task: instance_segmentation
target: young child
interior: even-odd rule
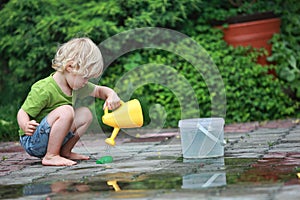
[[[116,93],[111,89],[107,87],[91,84],[88,80],[99,76],[102,72],[103,68],[103,62],[102,55],[98,47],[88,38],[74,38],[60,47],[57,52],[52,62],[52,66],[56,71],[48,77],[37,82],[31,87],[31,90],[17,114],[17,118],[20,129],[20,143],[29,155],[42,158],[42,165],[59,166],[69,166],[77,164],[74,160],[86,160],[90,157],[71,152],[73,148],[83,134],[87,129],[92,121],[92,112],[86,107],[73,108],[75,100],[80,97],[91,96],[105,100],[105,104],[110,110],[115,109],[120,106],[120,99]]]

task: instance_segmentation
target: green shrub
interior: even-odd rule
[[[219,70],[224,82],[226,93],[227,106],[226,119],[226,123],[253,121],[259,121],[271,119],[277,119],[294,115],[297,111],[299,105],[294,103],[282,90],[282,81],[267,73],[270,68],[259,65],[256,62],[257,57],[262,54],[260,51],[255,51],[249,47],[246,48],[242,47],[237,48],[229,47],[222,39],[222,33],[218,30],[207,27],[206,29],[202,26],[198,31],[194,39],[208,51]],[[101,82],[111,87],[115,87],[115,82],[121,78],[116,76],[114,81],[109,78],[114,69],[119,69],[123,67],[123,74],[135,67],[138,68],[148,63],[154,63],[161,66],[162,70],[165,70],[164,66],[173,66],[175,70],[184,76],[189,82],[196,94],[200,109],[200,113],[199,117],[209,117],[211,114],[211,98],[205,82],[197,69],[181,57],[161,50],[143,50],[123,56],[126,58],[123,65],[118,62],[107,70],[102,78]],[[134,92],[133,97],[144,97],[149,104],[158,103],[163,106],[167,115],[165,127],[176,127],[179,119],[181,119],[180,106],[177,97],[169,87],[156,84],[149,84],[139,88]],[[153,76],[154,73],[149,71],[149,74],[143,70],[144,74],[137,73],[131,81],[134,82],[143,79],[149,79],[148,75]],[[161,77],[171,77],[167,72]],[[185,90],[188,97],[193,94]],[[130,63],[126,62],[126,59],[130,60]],[[128,84],[123,87],[129,88]],[[157,79],[162,78],[157,75]],[[178,88],[181,85],[177,84]]]
[[[269,61],[274,62],[278,65],[277,72],[279,80],[280,78],[284,83],[284,88],[287,94],[296,101],[300,101],[300,86],[299,88],[300,80],[300,18],[300,4],[295,0],[291,0],[282,4],[282,9],[278,11],[281,15],[281,22],[283,27],[280,34],[276,34],[272,39],[272,55],[268,59]]]
[[[10,105],[1,105],[0,108],[0,141],[13,141],[18,139],[18,129],[16,117],[17,113],[16,105],[12,104],[8,104]]]
[[[74,36],[87,36],[99,43],[116,34],[135,28],[139,28],[147,26],[169,28],[183,33],[192,38],[207,51],[218,68],[223,80],[226,93],[227,106],[226,123],[235,122],[256,121],[276,119],[288,117],[299,117],[298,74],[293,81],[284,79],[284,75],[296,72],[299,67],[299,5],[296,0],[272,0],[268,1],[258,0],[253,4],[245,4],[237,8],[224,1],[214,0],[210,1],[192,0],[159,1],[145,0],[117,1],[92,1],[72,0],[58,1],[54,0],[26,1],[10,0],[0,9],[0,91],[1,95],[0,140],[16,138],[17,132],[16,113],[20,104],[26,96],[32,83],[41,78],[48,76],[52,71],[50,65],[58,44],[65,42]],[[214,76],[211,83],[205,82],[201,74],[193,65],[183,58],[170,52],[158,49],[143,49],[127,53],[116,60],[107,68],[99,83],[113,88],[126,72],[133,71],[132,78],[139,78],[152,79],[151,73],[144,75],[138,73],[139,66],[153,63],[158,67],[169,70],[161,70],[160,75],[166,77],[165,80],[179,87],[166,87],[158,82],[150,83],[135,89],[131,97],[140,99],[143,103],[144,110],[149,111],[150,117],[146,119],[147,125],[156,120],[160,124],[159,119],[166,120],[165,127],[177,127],[177,121],[182,118],[180,99],[174,93],[175,89],[186,91],[184,98],[191,98],[194,94],[179,83],[181,79],[176,80],[171,78],[174,74],[185,78],[194,91],[200,110],[199,117],[207,117],[211,115],[211,102],[216,94],[209,93],[207,84],[216,84]],[[281,34],[273,40],[273,56],[270,60],[276,61],[277,65],[271,66],[279,73],[279,80],[267,74],[268,69],[259,65],[254,62],[261,51],[254,51],[249,48],[234,48],[227,45],[222,38],[222,33],[211,26],[210,22],[214,20],[223,20],[233,15],[272,10],[282,18]],[[291,98],[283,92],[282,88],[290,88],[297,98]],[[116,41],[114,48],[122,47],[126,42],[124,37],[124,41]],[[194,114],[191,108],[189,113],[183,113],[187,116]],[[104,60],[109,60],[108,53]],[[129,84],[128,91],[132,89]]]

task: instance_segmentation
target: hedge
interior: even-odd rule
[[[274,48],[274,55],[278,55],[281,49],[291,49],[291,53],[294,57],[296,65],[292,64],[289,68],[295,67],[299,69],[299,44],[299,26],[290,28],[289,21],[299,25],[299,5],[296,0],[279,0],[269,1],[257,0],[255,4],[250,5],[246,4],[236,8],[225,1],[180,0],[168,1],[137,0],[119,1],[99,1],[67,0],[63,1],[49,0],[29,0],[23,1],[11,0],[1,5],[0,32],[0,90],[2,98],[0,100],[0,140],[12,140],[17,138],[17,131],[16,112],[25,98],[31,84],[41,78],[48,76],[52,71],[50,64],[58,45],[74,37],[87,36],[99,44],[113,36],[135,28],[152,27],[161,27],[176,31],[185,35],[204,48],[216,66],[222,78],[226,96],[226,123],[269,120],[290,117],[299,117],[299,100],[284,92],[288,87],[293,95],[296,90],[289,81],[281,77],[275,78],[267,73],[268,69],[259,65],[255,62],[256,58],[263,51],[254,51],[249,48],[234,48],[224,43],[222,32],[213,27],[210,22],[214,20],[221,20],[233,15],[244,13],[251,13],[270,9],[280,15],[283,21],[281,34],[274,41],[278,46]],[[177,127],[178,120],[182,118],[181,98],[188,102],[192,97],[189,113],[182,113],[188,116],[194,116],[192,103],[196,100],[199,111],[198,117],[211,117],[212,102],[218,94],[210,94],[207,84],[221,84],[217,83],[208,83],[194,66],[184,58],[171,52],[160,49],[145,48],[128,52],[112,62],[101,77],[100,84],[109,86],[123,92],[115,87],[119,80],[127,73],[132,73],[133,81],[143,79],[152,80],[151,74],[138,74],[140,67],[152,64],[156,67],[161,67],[160,75],[174,85],[178,82],[178,89],[187,92],[183,97],[178,97],[171,89],[163,85],[159,81],[140,86],[132,92],[129,83],[128,89],[131,93],[130,98],[138,98],[142,101],[144,109],[152,115],[147,119],[147,123],[157,127],[163,121],[163,127]],[[285,53],[271,58],[278,64],[270,66],[279,72],[286,67]],[[102,101],[96,100],[96,115],[100,121]],[[113,48],[123,47],[125,40],[114,44]],[[185,80],[191,88],[180,88]],[[181,78],[172,79],[173,75]],[[300,80],[296,78],[292,81]]]

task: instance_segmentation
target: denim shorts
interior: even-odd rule
[[[24,135],[20,137],[20,142],[22,146],[28,154],[32,156],[41,158],[44,157],[47,151],[49,136],[51,128],[47,121],[47,117],[45,117],[40,123],[39,125],[32,136],[30,136]],[[70,139],[74,136],[73,132],[70,131],[64,139],[63,144],[61,145],[63,145]]]

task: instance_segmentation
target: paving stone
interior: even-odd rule
[[[225,154],[227,158],[259,158],[263,156],[265,154],[260,153],[262,154],[258,153],[246,153],[242,154],[236,153],[228,153],[230,154]]]
[[[41,160],[29,156],[21,149],[19,144],[14,142],[8,143],[0,143],[0,187],[8,188],[14,185],[25,191],[24,195],[19,195],[20,199],[44,199],[48,198],[55,199],[112,199],[116,198],[139,199],[247,199],[299,199],[300,194],[299,181],[296,177],[288,182],[250,182],[236,183],[232,182],[232,173],[236,173],[240,176],[247,176],[251,171],[244,168],[255,170],[254,166],[262,166],[269,160],[278,159],[282,160],[281,166],[291,167],[299,166],[300,150],[300,125],[290,120],[274,121],[268,123],[235,124],[227,127],[227,130],[236,130],[236,132],[225,132],[224,137],[228,142],[224,148],[225,153],[223,158],[201,159],[186,159],[182,158],[181,140],[178,133],[167,132],[170,136],[167,140],[155,133],[149,134],[145,138],[133,140],[124,136],[117,138],[117,146],[107,150],[104,134],[96,134],[84,135],[73,151],[87,155],[91,155],[91,160],[79,162],[77,166],[65,167],[46,167],[41,165]],[[213,175],[218,173],[227,175],[225,185],[218,187],[184,189],[183,184],[187,177],[194,177],[195,183],[201,181],[203,176]],[[163,184],[158,188],[151,188],[155,185],[151,177],[160,177],[162,181],[173,177],[177,182],[172,179],[173,188],[165,188]],[[34,190],[40,187],[51,188],[60,187],[61,192],[56,192],[44,194],[33,194]],[[120,183],[121,192],[115,192],[113,188],[105,182],[115,177]],[[113,163],[103,164],[96,164],[96,160],[105,155],[112,155],[114,159]],[[131,188],[138,185],[147,188]],[[78,192],[80,188],[86,190]],[[264,168],[266,173],[269,168]],[[262,177],[251,177],[258,179]]]
[[[279,192],[275,194],[273,199],[276,200],[288,199],[289,200],[299,200],[299,196],[300,186],[298,185],[293,185],[291,186],[285,186],[280,189],[282,190],[279,190]]]

